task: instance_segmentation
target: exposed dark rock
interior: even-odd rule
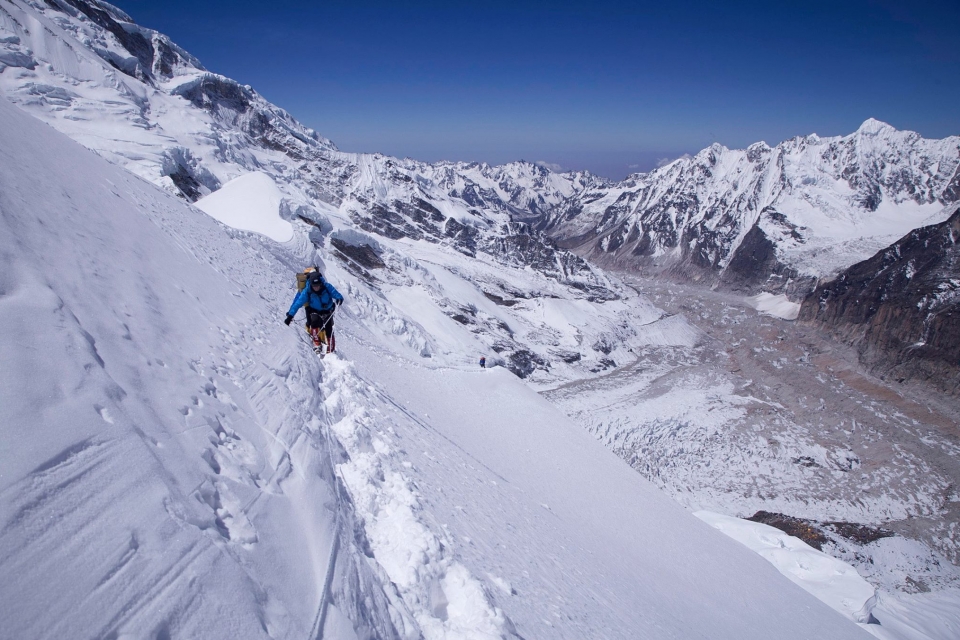
[[[748,232],[734,253],[729,263],[722,273],[720,281],[726,288],[753,294],[764,288],[768,290],[779,288],[768,286],[772,278],[777,285],[788,279],[797,277],[797,272],[784,266],[777,258],[775,245],[767,236],[757,222]]]
[[[608,336],[601,335],[598,339],[591,347],[596,351],[608,355],[615,349],[616,345]]]
[[[827,522],[822,524],[824,528],[842,537],[862,545],[870,543],[880,539],[895,536],[894,532],[885,529],[875,528],[853,523],[841,522]]]
[[[453,240],[453,246],[466,255],[473,257],[476,255],[478,235],[479,235],[476,229],[470,226],[462,224],[453,218],[448,218],[444,225],[444,235]]]
[[[202,191],[202,184],[184,167],[178,165],[177,170],[169,175],[169,176],[181,193],[184,198],[191,202],[195,202],[204,195]]]
[[[165,152],[161,170],[165,176],[169,177],[180,192],[180,196],[189,201],[194,202],[206,195],[220,188],[221,184],[216,177],[204,168],[188,150],[181,147],[170,148]]]
[[[135,61],[133,65],[120,58],[113,52],[105,50],[95,50],[102,58],[123,73],[151,85],[155,85],[157,77],[164,78],[172,77],[174,66],[184,61],[181,54],[173,48],[165,37],[159,36],[149,39],[145,37],[143,31],[125,14],[114,9],[109,11],[104,6],[82,0],[46,0],[48,5],[60,11],[66,6],[82,13],[92,22],[110,32]],[[195,59],[190,63],[202,69]]]
[[[951,394],[960,393],[960,247],[960,209],[943,223],[914,230],[896,243],[867,260],[852,266],[831,282],[821,284],[803,303],[798,320],[824,324],[846,341],[857,346],[861,361],[877,375],[900,381],[911,379],[924,380]]]
[[[609,358],[601,358],[598,362],[596,366],[590,368],[590,372],[596,373],[610,369],[614,368],[617,366],[615,361]]]
[[[252,106],[252,92],[232,80],[212,74],[204,74],[203,76],[176,89],[175,93],[190,101],[195,107],[214,113],[231,124],[236,122],[236,116],[247,112]],[[252,130],[255,135],[263,133],[254,126]]]
[[[532,374],[537,368],[548,369],[549,365],[545,360],[538,355],[526,349],[520,349],[510,354],[507,358],[507,368],[516,375],[521,378],[525,378]]]
[[[578,352],[570,351],[554,351],[553,354],[565,363],[570,364],[580,361],[582,358],[582,354]]]
[[[363,216],[354,212],[351,217],[356,224],[363,230],[379,234],[392,239],[410,238],[415,240],[423,238],[423,232],[412,224],[402,215],[379,204],[374,204],[371,208],[368,216]]]
[[[783,514],[764,511],[759,511],[746,520],[769,525],[802,540],[811,546],[819,550],[831,540],[823,533],[826,531],[861,545],[868,544],[884,538],[896,536],[892,531],[849,522],[830,522],[820,523]]]
[[[429,219],[435,222],[443,222],[446,218],[438,209],[428,202],[419,198],[415,200],[415,204],[418,210],[424,212],[428,215]]]
[[[746,519],[751,521],[769,525],[801,540],[817,550],[822,550],[823,545],[830,540],[810,521],[782,514],[763,511],[759,511],[752,516]]]
[[[516,300],[503,298],[495,294],[485,291],[484,290],[484,295],[489,299],[496,303],[497,305],[511,307],[517,304],[519,302]]]
[[[792,462],[801,466],[808,467],[821,467],[820,463],[817,463],[815,459],[809,456],[801,456],[793,459],[792,458]]]
[[[385,267],[385,264],[373,247],[368,244],[363,244],[359,246],[350,244],[338,238],[330,238],[331,245],[345,258],[367,269],[380,269]]]

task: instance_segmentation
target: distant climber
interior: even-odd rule
[[[479,359],[479,364],[481,368],[485,368],[486,364],[486,360],[485,356],[481,356],[480,361]]]
[[[324,344],[328,353],[335,351],[335,341],[333,315],[337,308],[343,303],[344,299],[334,286],[325,280],[319,269],[305,271],[307,275],[305,285],[297,294],[286,316],[284,323],[289,326],[298,310],[305,305],[306,321],[306,329],[313,341],[314,350],[322,356]]]

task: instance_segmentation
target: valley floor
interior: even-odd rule
[[[695,347],[650,347],[636,353],[636,361],[597,378],[568,383],[542,391],[543,395],[579,422],[645,476],[691,510],[704,509],[748,518],[761,510],[790,517],[767,516],[809,531],[815,545],[850,563],[882,592],[905,594],[950,590],[960,585],[960,498],[955,490],[960,482],[960,407],[956,401],[920,388],[893,384],[868,376],[858,366],[855,350],[828,337],[820,328],[759,313],[745,297],[693,287],[633,278],[630,285],[671,316],[681,316],[703,333]]]

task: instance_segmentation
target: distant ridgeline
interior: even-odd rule
[[[648,173],[632,175],[622,182],[587,187],[531,222],[556,240],[559,245],[602,265],[756,294],[762,291],[787,294],[798,301],[811,291],[820,278],[828,277],[886,247],[912,229],[946,219],[945,208],[960,200],[960,136],[931,141],[871,119],[852,135],[824,139],[814,135],[790,139],[772,148],[761,141],[743,150],[731,150],[717,144]]]

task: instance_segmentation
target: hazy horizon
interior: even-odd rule
[[[478,161],[498,164],[521,159],[617,179],[718,142],[734,149],[762,140],[772,145],[798,135],[832,136],[852,133],[870,116],[932,139],[959,134],[960,54],[951,37],[960,28],[960,5],[944,2],[920,2],[904,8],[891,1],[815,2],[785,7],[753,2],[648,4],[604,0],[596,3],[492,2],[478,7],[436,2],[356,2],[318,6],[286,0],[270,3],[216,0],[206,2],[118,0],[116,4],[143,26],[161,31],[200,59],[208,69],[247,84],[346,151],[375,152],[427,161]]]

